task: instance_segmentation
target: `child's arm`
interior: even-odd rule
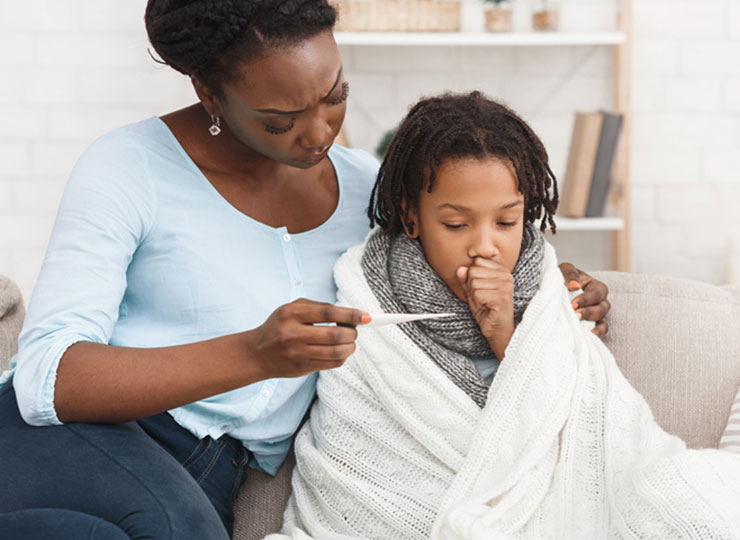
[[[493,260],[476,257],[470,267],[462,267],[458,269],[457,276],[466,294],[471,311],[499,361],[503,360],[505,350],[514,332],[515,327],[513,305],[514,281],[512,274],[504,267]]]

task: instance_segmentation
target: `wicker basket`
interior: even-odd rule
[[[460,30],[460,0],[454,0],[333,0],[332,3],[337,7],[339,15],[335,30],[340,31],[388,31],[409,32],[413,31],[424,32],[452,32]]]
[[[512,18],[513,12],[511,8],[493,8],[484,10],[485,18],[485,29],[494,32],[508,32],[512,30]]]
[[[559,22],[558,11],[554,10],[542,10],[533,12],[532,17],[532,25],[534,30],[543,31],[554,31],[558,29]]]

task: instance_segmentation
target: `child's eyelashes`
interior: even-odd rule
[[[442,223],[444,227],[453,230],[459,230],[464,228],[468,225],[464,224],[446,223]],[[511,221],[509,222],[497,222],[498,227],[506,229],[515,227],[519,221]]]
[[[289,123],[284,126],[276,127],[268,124],[264,124],[265,131],[269,133],[278,135],[286,132],[293,128],[295,124],[295,120],[294,118],[289,121]]]

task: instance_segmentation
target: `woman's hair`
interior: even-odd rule
[[[145,11],[145,23],[150,42],[165,64],[187,75],[194,76],[211,91],[221,96],[224,83],[232,82],[239,77],[237,66],[259,56],[270,49],[291,46],[322,32],[333,28],[338,13],[326,0],[149,0]]]
[[[519,190],[524,196],[525,205],[524,218],[529,224],[542,217],[540,229],[544,231],[547,225],[555,232],[554,214],[558,204],[558,193],[556,180],[548,164],[548,156],[543,144],[528,125],[515,113],[507,107],[488,98],[478,91],[464,94],[445,93],[439,96],[423,99],[410,109],[389,146],[372,192],[368,213],[372,227],[376,223],[390,234],[398,233],[408,218],[408,209],[416,207],[427,176],[429,181],[427,191],[431,192],[434,186],[437,169],[445,159],[474,158],[479,159],[496,158],[511,162],[515,170]]]

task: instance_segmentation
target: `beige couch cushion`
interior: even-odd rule
[[[0,373],[9,367],[10,360],[17,351],[17,340],[23,321],[25,314],[25,310],[22,298],[21,293],[17,286],[5,276],[0,275]]]
[[[620,367],[635,388],[642,393],[650,404],[657,421],[664,429],[681,437],[692,447],[716,447],[726,423],[734,397],[740,383],[740,287],[724,287],[680,279],[613,272],[599,272],[594,275],[609,285],[612,307],[608,319],[610,326],[605,342],[614,354]]]
[[[291,492],[290,482],[292,470],[295,464],[295,458],[292,451],[274,478],[260,471],[249,470],[246,482],[240,493],[234,509],[236,519],[233,536],[233,540],[254,540],[261,539],[266,535],[280,530],[282,523],[282,513]]]

